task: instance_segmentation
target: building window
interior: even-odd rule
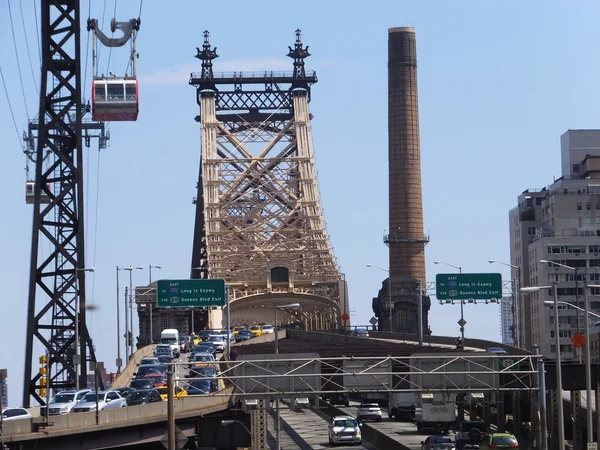
[[[586,203],[586,210],[591,210],[591,205],[590,203]]]
[[[398,325],[399,329],[408,329],[408,313],[407,309],[401,309],[399,310],[398,319]]]
[[[572,168],[573,173],[578,173],[579,171],[579,164],[574,164],[573,163]]]
[[[161,317],[161,330],[167,329],[171,328],[171,318],[170,314],[166,313],[168,314],[162,314]]]
[[[555,353],[556,351],[556,345],[552,344],[554,345],[551,345],[551,353]]]
[[[582,203],[577,203],[577,210],[582,210]]]

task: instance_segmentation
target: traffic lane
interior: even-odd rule
[[[331,448],[328,435],[329,431],[328,426],[331,418],[319,411],[317,412],[310,409],[304,409],[298,412],[292,411],[287,404],[280,403],[280,417],[283,423],[283,428],[293,439],[295,438],[302,442],[296,442],[300,449],[316,449]],[[360,449],[377,450],[378,447],[363,439],[361,445],[351,444],[343,444],[335,445],[335,448],[342,449]]]
[[[383,418],[381,422],[361,420],[363,423],[367,424],[376,430],[382,433],[412,450],[421,450],[421,444],[430,434],[423,434],[418,432],[416,426],[413,422],[396,421],[393,419],[388,419],[386,410],[382,410]],[[352,417],[356,417],[358,405],[358,403],[351,402],[350,407],[336,407],[340,410]],[[449,436],[454,440],[454,435],[450,432]]]

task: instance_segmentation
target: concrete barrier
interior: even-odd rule
[[[239,342],[231,345],[232,347],[239,346],[257,344],[268,342],[273,342],[275,339],[275,333],[268,333],[270,334],[265,334],[261,336],[252,338],[246,341]],[[286,331],[288,331],[284,329],[278,331],[278,340],[285,339],[287,336]]]
[[[72,413],[64,415],[50,416],[51,426],[44,428],[43,432],[35,432],[40,426],[41,418],[26,419],[3,422],[4,437],[10,441],[31,439],[36,435],[43,437],[82,433],[113,428],[118,428],[143,424],[151,422],[160,422],[167,419],[167,401],[155,403],[100,411],[100,423],[96,426],[96,412]],[[218,394],[226,394],[226,396],[191,396],[177,398],[174,403],[174,410],[176,418],[184,418],[202,415],[227,409],[231,400],[232,388],[226,388]]]
[[[109,389],[114,389],[126,387],[128,386],[130,381],[133,376],[133,373],[137,372],[137,368],[139,363],[142,358],[153,355],[153,352],[156,345],[152,344],[141,348],[136,351],[130,359],[127,364],[125,368],[110,385]]]

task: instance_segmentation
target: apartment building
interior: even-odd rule
[[[553,290],[548,288],[532,293],[521,293],[518,302],[521,320],[518,332],[524,347],[529,349],[539,344],[542,354],[554,357],[558,343],[564,360],[575,359],[579,357],[570,339],[578,332],[584,333],[585,323],[583,313],[571,306],[584,307],[585,284],[600,284],[600,130],[569,130],[561,136],[561,161],[562,175],[551,184],[540,189],[526,189],[518,198],[518,205],[509,211],[510,252],[512,264],[518,266],[521,273],[521,286],[552,286],[556,283],[558,299],[560,303],[557,311],[543,302],[554,300]],[[595,312],[600,312],[600,288],[589,288],[589,308]],[[554,261],[567,267],[560,267],[540,260]],[[559,325],[559,337],[555,336],[555,319]],[[596,322],[595,318],[589,317],[590,323]]]

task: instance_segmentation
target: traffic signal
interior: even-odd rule
[[[43,355],[39,357],[39,362],[41,366],[39,369],[40,378],[39,379],[39,385],[40,387],[39,394],[42,398],[46,396],[46,390],[48,387],[48,355]]]

